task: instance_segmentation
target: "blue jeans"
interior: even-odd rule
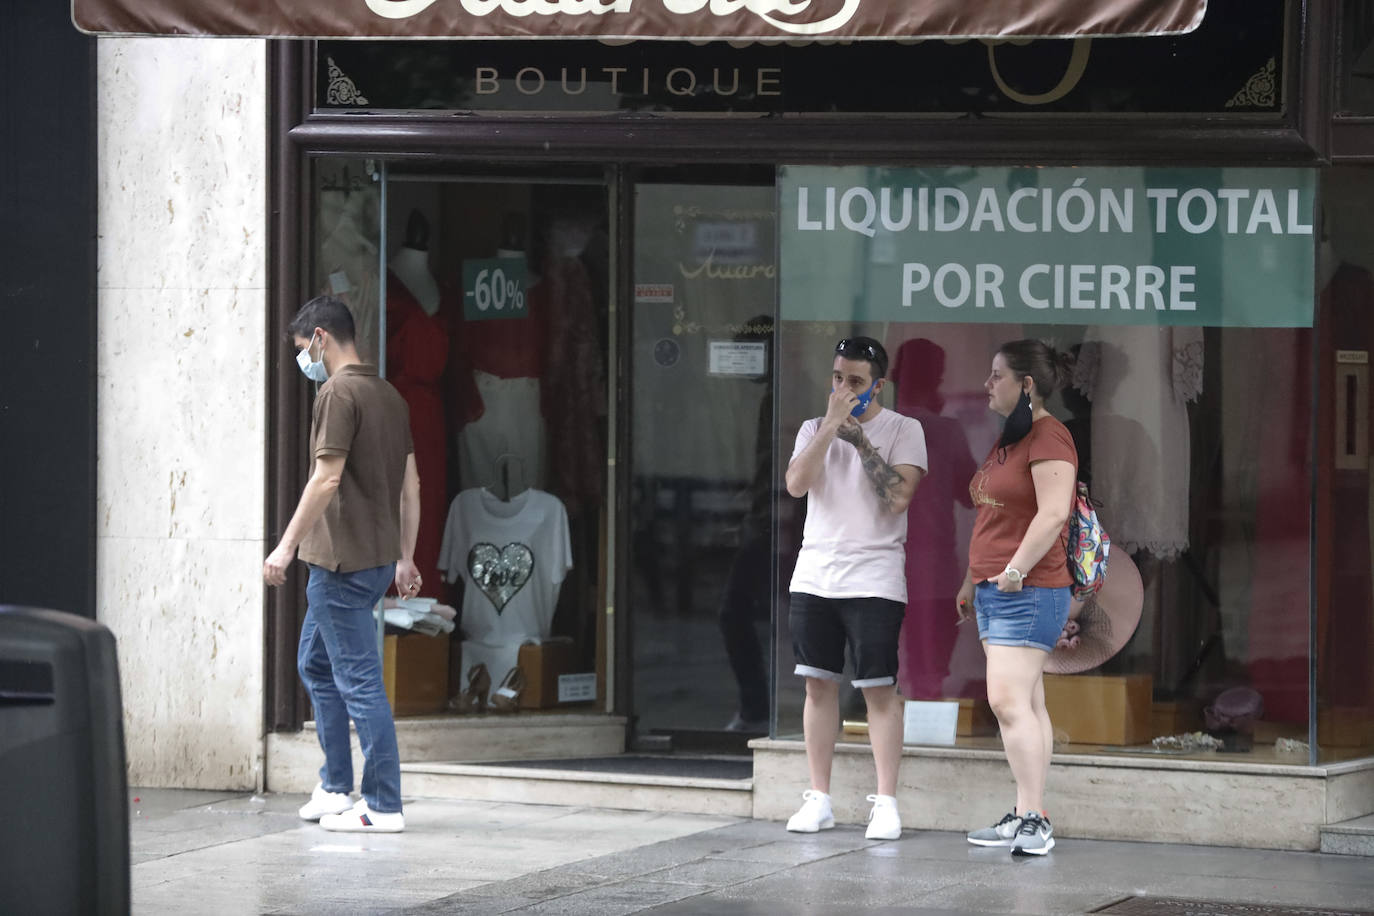
[[[314,708],[318,739],[326,758],[319,777],[326,792],[351,793],[354,784],[349,729],[350,717],[356,728],[364,761],[360,793],[370,809],[379,813],[401,812],[399,756],[392,714],[384,688],[382,668],[376,646],[376,625],[373,610],[394,577],[395,564],[342,574],[310,564],[307,591],[308,608],[298,647],[298,669]]]

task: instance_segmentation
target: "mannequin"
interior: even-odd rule
[[[463,318],[455,322],[452,332],[450,398],[458,408],[454,422],[461,489],[486,486],[499,491],[503,482],[495,459],[508,452],[520,457],[519,463],[510,467],[511,489],[544,488],[547,462],[546,445],[547,438],[542,390],[546,373],[547,317],[543,286],[531,272],[525,278],[526,314],[516,317]],[[512,212],[505,216],[495,258],[525,262],[525,216]]]
[[[922,482],[909,506],[906,563],[909,597],[899,640],[898,683],[904,698],[932,700],[947,696],[943,689],[958,636],[957,617],[948,613],[959,589],[959,575],[967,560],[956,533],[958,507],[973,508],[968,484],[978,469],[959,419],[942,415],[945,400],[940,391],[946,364],[945,349],[927,338],[906,339],[896,349],[890,377],[896,389],[895,410],[922,423],[932,470]]]
[[[428,268],[428,222],[418,210],[412,210],[408,219],[405,244],[390,262],[386,280],[387,338],[387,378],[408,403],[417,469],[421,479],[421,517],[414,556],[425,584],[425,597],[444,597],[436,567],[447,503],[447,438],[441,381],[448,357],[448,344],[441,324],[433,316],[439,309],[439,289]],[[431,588],[429,576],[433,574],[435,585]]]
[[[427,220],[419,210],[412,210],[408,218],[404,243],[389,262],[389,268],[407,289],[427,315],[432,316],[439,310],[440,296],[437,284],[429,269],[428,262],[428,250],[429,228]]]

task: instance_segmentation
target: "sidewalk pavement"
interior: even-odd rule
[[[861,827],[845,825],[814,835],[788,834],[781,823],[721,817],[556,806],[407,798],[405,834],[331,834],[296,817],[303,795],[250,795],[183,790],[131,789],[130,796],[133,913],[138,914],[407,914],[411,916],[506,913],[605,916],[649,911],[664,916],[761,916],[765,914],[1045,914],[1187,912],[1217,916],[1256,912],[1255,904],[1306,908],[1307,914],[1374,910],[1374,860],[1359,857],[1175,845],[1062,839],[1045,858],[1012,858],[1006,850],[971,848],[961,834],[907,830],[899,842],[866,841]],[[1124,898],[1147,895],[1252,904],[1248,907],[1180,905],[1149,912]]]

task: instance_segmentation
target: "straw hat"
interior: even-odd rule
[[[1110,554],[1105,581],[1097,594],[1083,602],[1074,601],[1070,607],[1070,631],[1076,623],[1077,631],[1068,641],[1074,645],[1066,645],[1063,639],[1047,660],[1045,672],[1057,674],[1074,674],[1098,667],[1119,652],[1133,634],[1139,623],[1143,601],[1143,585],[1138,569],[1124,550],[1114,550]]]

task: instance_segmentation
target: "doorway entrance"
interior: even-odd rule
[[[629,585],[634,744],[646,749],[743,751],[746,738],[769,732],[769,642],[774,443],[772,349],[776,308],[776,207],[772,168],[706,176],[686,169],[639,173],[632,186],[631,337],[628,359],[630,428]]]

